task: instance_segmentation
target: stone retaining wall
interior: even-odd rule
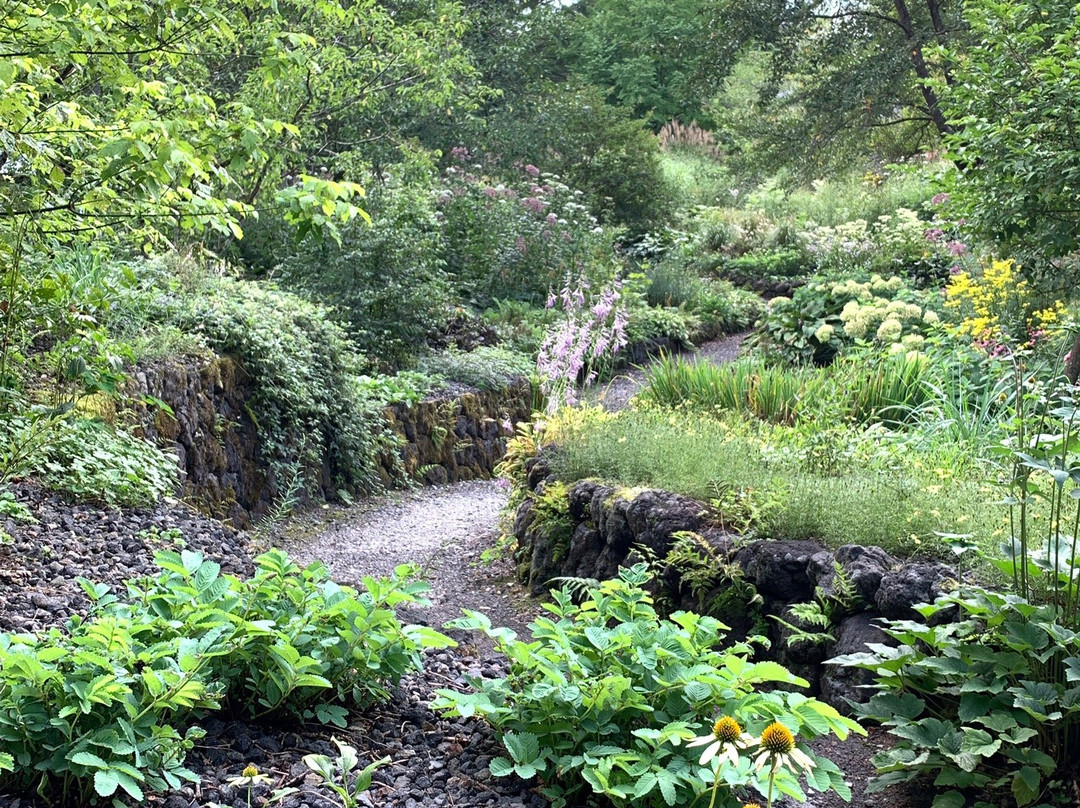
[[[822,665],[825,659],[865,650],[866,643],[885,643],[888,638],[872,623],[875,617],[912,618],[914,604],[931,601],[954,580],[955,571],[941,563],[900,560],[880,548],[845,545],[833,551],[813,541],[769,540],[746,541],[720,527],[717,515],[704,503],[665,491],[623,489],[586,479],[567,487],[569,531],[553,531],[539,519],[534,498],[526,498],[515,515],[514,533],[518,543],[518,575],[536,595],[546,590],[550,579],[561,576],[603,579],[615,577],[620,565],[651,557],[659,561],[658,592],[671,607],[701,612],[701,603],[728,604],[712,614],[732,627],[735,636],[766,632],[773,643],[767,654],[810,682],[812,691],[839,707],[846,707],[845,699],[862,700],[869,695],[858,687],[871,681],[868,672]],[[696,533],[712,553],[719,573],[713,591],[693,593],[679,568],[664,561],[681,531]],[[789,606],[836,594],[840,574],[840,585],[852,591],[835,610],[831,642],[787,641],[794,633],[773,617],[799,626]],[[527,462],[529,486],[536,495],[555,483],[542,456]],[[746,602],[755,590],[760,602],[753,607]]]
[[[252,383],[239,362],[229,357],[175,359],[136,370],[129,389],[130,399],[155,399],[167,405],[172,414],[152,401],[132,404],[126,417],[134,417],[139,435],[176,454],[181,472],[181,495],[205,512],[243,528],[267,512],[280,492],[264,458]],[[529,420],[532,398],[529,380],[520,378],[503,391],[468,391],[449,394],[413,405],[399,403],[386,407],[386,419],[402,443],[395,454],[381,458],[380,476],[384,485],[400,484],[402,469],[407,478],[430,484],[490,477],[504,452],[508,433],[503,424]],[[327,467],[319,470],[323,498],[334,498]]]

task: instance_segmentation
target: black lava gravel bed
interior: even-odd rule
[[[27,506],[34,519],[30,524],[7,517],[0,524],[13,540],[0,546],[0,631],[23,632],[60,624],[74,613],[84,614],[89,602],[76,580],[80,577],[111,585],[119,593],[125,580],[158,573],[153,557],[158,550],[183,548],[201,553],[220,563],[225,572],[247,576],[253,571],[245,536],[177,501],[164,502],[152,509],[122,509],[70,503],[34,483],[20,482],[9,487],[17,501]]]
[[[438,687],[466,688],[464,675],[503,676],[500,659],[478,659],[476,649],[461,632],[454,632],[464,642],[461,648],[426,653],[425,670],[404,679],[390,703],[354,715],[347,730],[315,725],[247,724],[209,716],[200,723],[208,733],[188,756],[187,764],[202,780],[173,793],[148,796],[144,804],[172,808],[209,808],[214,805],[248,808],[248,787],[228,784],[251,763],[272,781],[252,787],[250,806],[265,806],[274,790],[290,786],[300,791],[273,804],[287,808],[328,808],[341,805],[301,760],[309,752],[337,757],[333,736],[357,749],[362,765],[388,755],[393,762],[377,771],[362,804],[402,808],[441,807],[540,808],[548,803],[517,778],[492,779],[486,765],[501,749],[492,730],[479,720],[443,719],[426,707]],[[119,593],[125,580],[158,572],[152,556],[160,549],[190,549],[220,562],[225,572],[247,576],[254,570],[246,536],[173,500],[151,509],[118,509],[71,503],[31,482],[20,482],[8,487],[35,518],[32,523],[0,518],[0,527],[13,538],[0,546],[0,632],[25,632],[60,625],[73,614],[84,614],[89,603],[76,579],[82,577],[109,584]],[[34,795],[0,795],[0,808],[54,808]]]
[[[492,658],[478,660],[443,651],[427,653],[424,672],[405,678],[390,704],[374,707],[354,717],[348,729],[333,731],[320,727],[271,727],[216,721],[203,722],[209,734],[188,758],[189,766],[203,777],[201,785],[187,787],[165,799],[164,808],[218,805],[247,808],[248,787],[228,785],[250,763],[272,781],[252,787],[252,806],[261,806],[276,788],[295,787],[300,791],[275,803],[283,808],[328,808],[339,805],[302,761],[304,754],[313,753],[336,757],[338,753],[331,736],[357,749],[361,765],[389,756],[392,762],[377,770],[362,804],[394,808],[541,808],[549,803],[518,778],[492,778],[487,767],[493,756],[505,753],[490,727],[475,719],[443,719],[426,707],[437,688],[465,689],[464,675],[504,676],[504,661]]]

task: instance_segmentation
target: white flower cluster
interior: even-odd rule
[[[926,318],[928,314],[936,317],[933,312],[926,312],[918,305],[897,300],[891,301],[878,297],[850,300],[841,311],[840,319],[848,336],[857,339],[872,339],[886,343],[900,343],[910,350],[916,350],[922,346],[924,339],[921,333],[922,324],[932,322]]]

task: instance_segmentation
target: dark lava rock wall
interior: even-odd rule
[[[651,556],[662,563],[682,530],[696,533],[708,544],[724,573],[705,601],[725,604],[726,611],[711,613],[731,627],[733,637],[766,632],[773,643],[767,654],[810,682],[812,691],[843,709],[847,700],[864,701],[871,694],[862,687],[873,681],[866,671],[822,664],[831,657],[863,651],[868,643],[888,643],[888,638],[875,624],[875,617],[915,619],[914,603],[931,602],[954,582],[956,571],[937,562],[899,560],[880,548],[846,545],[832,551],[815,541],[774,539],[748,540],[722,530],[707,504],[665,491],[618,488],[591,480],[580,480],[567,488],[570,531],[554,532],[539,520],[533,498],[527,498],[518,509],[513,528],[517,543],[517,573],[535,595],[546,591],[551,578],[563,576],[604,580],[616,576],[620,566]],[[800,620],[790,612],[791,605],[829,596],[836,590],[838,568],[842,570],[849,593],[830,630],[834,641],[823,644],[796,638],[780,620],[796,626]],[[701,594],[691,592],[677,566],[661,564],[655,587],[671,609],[701,611]],[[529,484],[535,493],[554,483],[542,455],[527,462]],[[757,605],[746,604],[745,584],[751,584],[761,600]]]
[[[178,494],[207,513],[243,528],[266,513],[279,492],[263,455],[254,385],[239,362],[227,356],[169,361],[138,369],[133,375],[130,392],[135,399],[146,397],[164,402],[172,413],[157,404],[138,402],[131,406],[139,435],[176,454],[182,474],[182,489]],[[401,441],[398,450],[382,458],[379,473],[384,487],[402,483],[403,477],[429,484],[488,478],[505,451],[506,425],[529,419],[532,399],[529,381],[523,378],[502,391],[475,391],[457,392],[413,405],[393,404],[386,409],[386,419]],[[319,477],[326,482],[320,493],[327,499],[335,496],[325,467]]]
[[[138,433],[148,440],[176,454],[181,472],[181,496],[205,512],[228,521],[238,527],[245,526],[269,508],[276,490],[262,455],[256,415],[250,406],[255,387],[239,362],[228,357],[171,360],[140,368],[132,375],[132,397],[150,397],[167,405],[171,413],[159,405],[139,403],[133,405]]]
[[[505,453],[506,441],[513,433],[513,425],[520,421],[530,421],[533,390],[528,379],[520,378],[503,390],[495,391],[474,390],[435,398],[412,405],[397,403],[387,407],[386,414],[391,428],[399,437],[401,444],[396,458],[384,458],[382,472],[384,484],[390,485],[398,460],[409,478],[428,484],[436,484],[490,478],[494,469]]]

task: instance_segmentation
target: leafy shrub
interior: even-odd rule
[[[494,327],[501,345],[512,350],[531,355],[537,353],[543,340],[546,328],[555,320],[556,312],[552,309],[542,307],[521,301],[497,299],[482,314],[484,321]]]
[[[535,365],[526,354],[498,346],[482,346],[472,351],[464,352],[453,349],[423,358],[420,365],[423,371],[430,376],[444,379],[484,390],[502,390],[514,381],[523,377],[531,377],[535,372]]]
[[[151,444],[117,429],[102,421],[78,417],[60,419],[49,428],[49,433],[27,460],[27,469],[42,475],[46,485],[79,500],[134,507],[152,505],[166,495],[175,493],[178,485],[177,457],[163,452]]]
[[[408,569],[400,568],[391,580],[365,580],[365,594],[331,583],[320,564],[302,570],[278,550],[256,559],[257,574],[247,581],[221,575],[219,565],[187,551],[156,556],[163,571],[155,580],[129,583],[127,603],[116,598],[105,585],[81,582],[93,605],[87,618],[73,617],[64,629],[55,628],[38,634],[0,635],[0,759],[10,753],[18,768],[1,781],[5,786],[35,787],[57,803],[85,805],[121,792],[142,803],[145,790],[165,790],[197,778],[183,766],[186,753],[203,732],[191,723],[202,713],[225,706],[246,717],[286,713],[344,725],[345,711],[339,703],[384,698],[388,686],[419,665],[421,647],[451,642],[431,629],[400,625],[391,608],[416,601],[424,586],[406,580]]]
[[[868,794],[925,774],[933,777],[937,791],[934,808],[966,805],[965,791],[1009,790],[1017,805],[1025,806],[1070,790],[1061,780],[1075,778],[1075,759],[1069,751],[1080,741],[1080,704],[1076,682],[1080,680],[1080,640],[1058,620],[1055,606],[1032,604],[1023,598],[977,589],[940,596],[934,604],[917,607],[923,621],[886,621],[884,631],[900,644],[896,648],[877,645],[871,651],[835,658],[829,663],[854,666],[875,672],[877,693],[857,714],[882,723],[897,740],[893,747],[873,757],[880,774],[868,788]]]
[[[645,301],[650,306],[679,307],[685,305],[693,305],[700,293],[701,281],[690,267],[677,260],[661,260],[654,265],[649,267],[644,271],[649,283],[645,292]]]
[[[702,282],[692,312],[700,319],[703,332],[703,338],[708,339],[720,334],[733,333],[746,330],[756,322],[764,312],[765,304],[760,296],[751,292],[736,288],[726,281],[709,280]]]
[[[776,251],[751,253],[725,260],[722,265],[721,275],[735,283],[744,283],[749,279],[775,277],[792,278],[808,274],[814,268],[805,251],[798,249],[785,249]]]
[[[220,648],[225,653],[199,652],[213,657],[203,670],[208,680],[223,684],[222,706],[234,714],[256,719],[285,711],[302,718],[341,721],[345,711],[328,709],[328,704],[368,704],[389,698],[389,691],[405,673],[421,668],[420,652],[426,643],[446,641],[435,632],[416,626],[401,626],[392,609],[401,603],[415,603],[428,586],[408,579],[416,571],[406,566],[397,568],[392,578],[380,580],[365,576],[363,594],[334,583],[321,562],[301,568],[280,550],[271,550],[256,559],[256,574],[246,581],[220,575],[218,565],[191,553],[159,553],[154,559],[164,572],[146,586],[129,585],[129,595],[171,626],[158,635],[163,640],[210,642],[203,637],[221,634],[225,615],[243,613],[249,623],[240,642]]]
[[[267,285],[211,276],[204,272],[188,270],[188,275],[179,274],[156,300],[160,318],[201,335],[215,352],[236,358],[250,378],[254,389],[251,407],[275,483],[295,478],[303,480],[308,493],[313,493],[322,467],[329,469],[329,491],[370,492],[378,483],[378,459],[383,450],[397,445],[383,418],[381,402],[365,396],[355,378],[366,368],[342,328],[334,323],[324,308]]]
[[[426,337],[444,323],[451,293],[441,257],[441,239],[434,198],[428,184],[414,180],[408,183],[393,177],[363,182],[369,192],[365,206],[373,219],[370,224],[357,220],[341,228],[340,242],[310,238],[277,266],[275,272],[285,284],[324,304],[330,305],[348,326],[357,344],[384,367],[393,368],[409,363],[424,344]]]
[[[1015,366],[1013,434],[1004,453],[1010,535],[988,559],[1004,574],[1009,594],[958,585],[956,591],[917,608],[922,621],[890,621],[884,629],[899,642],[899,647],[872,646],[868,652],[839,658],[836,664],[851,664],[875,672],[879,693],[861,710],[883,722],[899,740],[895,748],[874,758],[881,774],[874,786],[878,789],[926,773],[934,774],[934,785],[951,788],[936,798],[935,808],[965,805],[965,791],[1009,791],[1020,807],[1073,792],[1080,777],[1073,752],[1080,737],[1080,641],[1076,630],[1080,622],[1080,555],[1076,527],[1080,522],[1076,453],[1078,448],[1077,409],[1071,388],[1046,394],[1021,365]],[[960,556],[973,547],[958,540],[953,547]]]
[[[770,301],[753,342],[771,356],[779,357],[788,363],[826,365],[842,350],[856,341],[870,341],[892,352],[900,352],[922,349],[926,336],[941,319],[936,309],[937,297],[909,289],[899,277],[884,278],[874,274],[868,282],[853,279],[816,281],[796,289],[790,298],[778,297]]]
[[[363,399],[383,405],[400,402],[412,405],[418,402],[442,386],[440,381],[420,372],[412,371],[403,371],[391,376],[383,375],[363,375],[355,378],[354,382],[358,395]]]
[[[946,306],[959,321],[957,327],[959,331],[990,347],[1005,343],[1016,345],[1037,341],[1048,329],[1056,327],[1064,314],[1065,306],[1060,300],[1050,301],[1041,299],[1028,280],[1020,277],[1020,271],[1014,260],[993,260],[974,271],[960,272],[950,278],[946,291]]]
[[[475,172],[483,167],[464,164],[469,154],[463,150],[456,150],[462,161],[445,169],[442,188],[436,192],[435,201],[440,222],[446,268],[458,295],[483,308],[496,298],[522,300],[536,304],[545,301],[550,290],[559,287],[566,275],[584,272],[597,282],[611,277],[610,238],[590,213],[582,194],[551,174],[543,174],[531,164],[516,170],[507,183]]]
[[[706,208],[699,211],[695,223],[698,234],[696,244],[698,252],[719,254],[729,259],[755,252],[767,252],[791,246],[798,246],[792,230],[783,224],[779,225],[759,211],[730,208]]]
[[[804,247],[821,271],[848,273],[862,271],[876,272],[887,276],[901,274],[918,281],[920,286],[938,285],[948,274],[948,270],[967,250],[967,246],[956,238],[951,225],[937,219],[927,220],[911,209],[899,208],[870,221],[858,219],[833,226],[812,226],[802,234]]]
[[[498,156],[504,166],[536,162],[541,168],[559,175],[571,186],[580,190],[591,213],[606,224],[625,227],[633,233],[645,232],[664,222],[671,210],[670,195],[676,191],[667,182],[662,169],[659,144],[644,122],[634,119],[629,109],[607,103],[602,90],[586,85],[567,86],[563,84],[541,92],[529,93],[510,109],[505,107],[487,121],[487,131],[498,136],[497,142],[489,141],[488,152]]]
[[[700,325],[699,319],[694,315],[682,309],[641,306],[634,306],[628,309],[628,318],[626,326],[626,340],[629,345],[637,345],[666,339],[677,345],[692,347],[694,334]]]
[[[772,784],[768,770],[754,767],[748,755],[702,766],[699,752],[683,743],[697,735],[710,742],[715,714],[729,717],[755,735],[777,720],[793,735],[808,740],[831,732],[841,738],[861,729],[825,703],[787,691],[756,692],[756,687],[778,684],[806,687],[806,683],[774,662],[750,663],[751,647],[742,643],[724,651],[716,650],[726,628],[715,619],[681,611],[660,620],[644,587],[650,579],[645,565],[639,564],[589,590],[587,600],[577,607],[569,590],[552,592],[553,603],[544,605],[551,615],[531,623],[532,642],[520,641],[510,629],[494,628],[486,617],[474,611],[451,625],[483,631],[510,660],[509,677],[471,681],[475,694],[441,689],[433,706],[452,715],[484,717],[498,729],[509,756],[494,758],[489,766],[495,776],[541,777],[553,805],[580,804],[586,788],[620,806],[689,805],[716,781],[732,794],[727,803],[751,789],[770,797],[772,790],[805,800],[797,774],[778,767]],[[837,766],[798,746],[815,764],[805,772],[809,787],[850,795]]]
[[[187,752],[204,733],[195,726],[182,733],[175,725],[195,709],[215,709],[217,692],[194,673],[191,656],[182,664],[176,643],[157,643],[155,634],[160,622],[147,612],[126,614],[118,608],[115,614],[98,614],[84,623],[75,618],[66,632],[56,629],[37,635],[0,635],[0,749],[13,757],[18,769],[0,781],[23,789],[35,784],[40,792],[58,797],[58,803],[85,805],[121,791],[136,800],[144,800],[144,789],[163,790],[197,778],[182,765]]]

